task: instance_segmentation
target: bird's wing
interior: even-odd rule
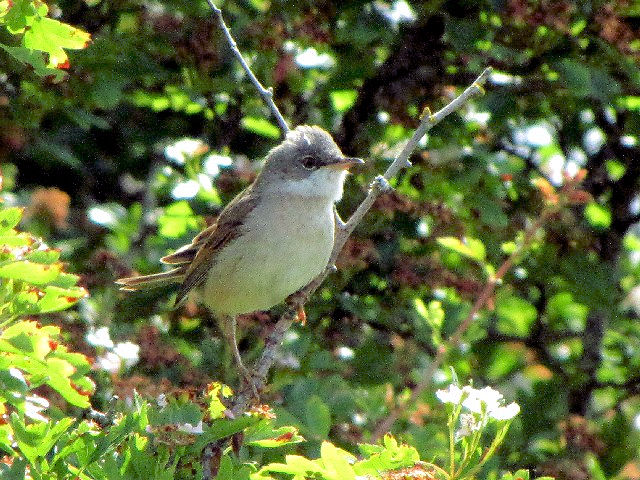
[[[245,221],[248,214],[254,209],[256,202],[250,188],[237,196],[221,213],[217,221],[194,238],[191,244],[181,248],[173,254],[163,258],[164,263],[183,264],[189,264],[181,286],[176,299],[176,306],[183,302],[191,290],[201,284],[206,278],[207,274],[219,252],[234,239],[240,235],[240,228]]]

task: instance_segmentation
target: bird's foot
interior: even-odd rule
[[[306,299],[306,294],[301,290],[292,294],[285,300],[286,304],[292,307],[296,307],[296,321],[300,322],[302,326],[306,325],[306,313],[304,309],[304,302]]]
[[[296,321],[300,322],[301,325],[304,326],[306,325],[306,313],[303,305],[299,305],[297,310],[297,314]]]

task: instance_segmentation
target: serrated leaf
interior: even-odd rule
[[[68,56],[63,49],[78,49],[85,48],[88,44],[90,40],[90,34],[72,26],[51,18],[45,17],[37,17],[26,31],[23,37],[23,45],[27,48],[34,50],[39,50],[49,54],[48,68],[57,68],[63,65],[68,61]]]
[[[321,460],[325,470],[324,475],[329,480],[356,480],[356,474],[352,466],[356,459],[353,455],[335,446],[331,442],[324,441],[321,446]]]
[[[31,0],[14,0],[13,4],[6,14],[2,19],[8,31],[13,34],[16,34],[24,32],[25,28],[32,23],[38,12],[37,11],[34,4]],[[44,14],[48,11],[48,9],[45,4],[46,11],[45,9]]]

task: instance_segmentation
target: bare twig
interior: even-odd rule
[[[221,11],[213,2],[213,0],[207,0],[207,2],[217,18],[219,25],[225,36],[228,44],[252,83],[262,98],[265,103],[270,109],[278,124],[283,136],[289,132],[289,127],[275,103],[273,99],[273,92],[272,88],[265,88],[260,82],[250,68],[239,49],[230,31],[225,22]]]
[[[517,249],[502,263],[496,272],[487,282],[465,318],[447,341],[440,345],[434,358],[422,375],[422,380],[414,387],[408,400],[394,409],[377,427],[373,433],[370,441],[374,442],[387,433],[403,411],[405,406],[414,403],[426,389],[431,386],[435,372],[442,364],[448,352],[459,345],[463,335],[471,325],[479,312],[493,294],[496,287],[515,263],[517,259],[530,244],[536,233],[556,210],[548,207],[543,213],[525,232],[524,239]]]
[[[255,387],[259,390],[265,386],[268,373],[276,357],[278,349],[286,332],[296,317],[296,307],[304,304],[315,290],[319,287],[327,276],[335,270],[334,264],[348,238],[381,193],[390,189],[389,181],[399,172],[410,164],[408,159],[424,135],[447,116],[460,108],[473,96],[483,92],[482,86],[492,71],[490,67],[484,70],[464,92],[435,114],[426,111],[419,126],[404,147],[384,173],[373,181],[367,195],[346,223],[338,220],[333,251],[327,268],[308,285],[296,294],[296,304],[288,309],[278,321],[266,340],[263,352],[252,369]],[[252,399],[252,386],[244,384],[232,399],[231,411],[235,414],[245,411],[248,407]],[[485,303],[486,297],[479,306],[478,309]],[[492,293],[488,291],[487,298]]]

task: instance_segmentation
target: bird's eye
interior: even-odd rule
[[[311,156],[305,156],[302,160],[301,162],[304,168],[311,170],[317,167],[317,164],[315,158]]]

